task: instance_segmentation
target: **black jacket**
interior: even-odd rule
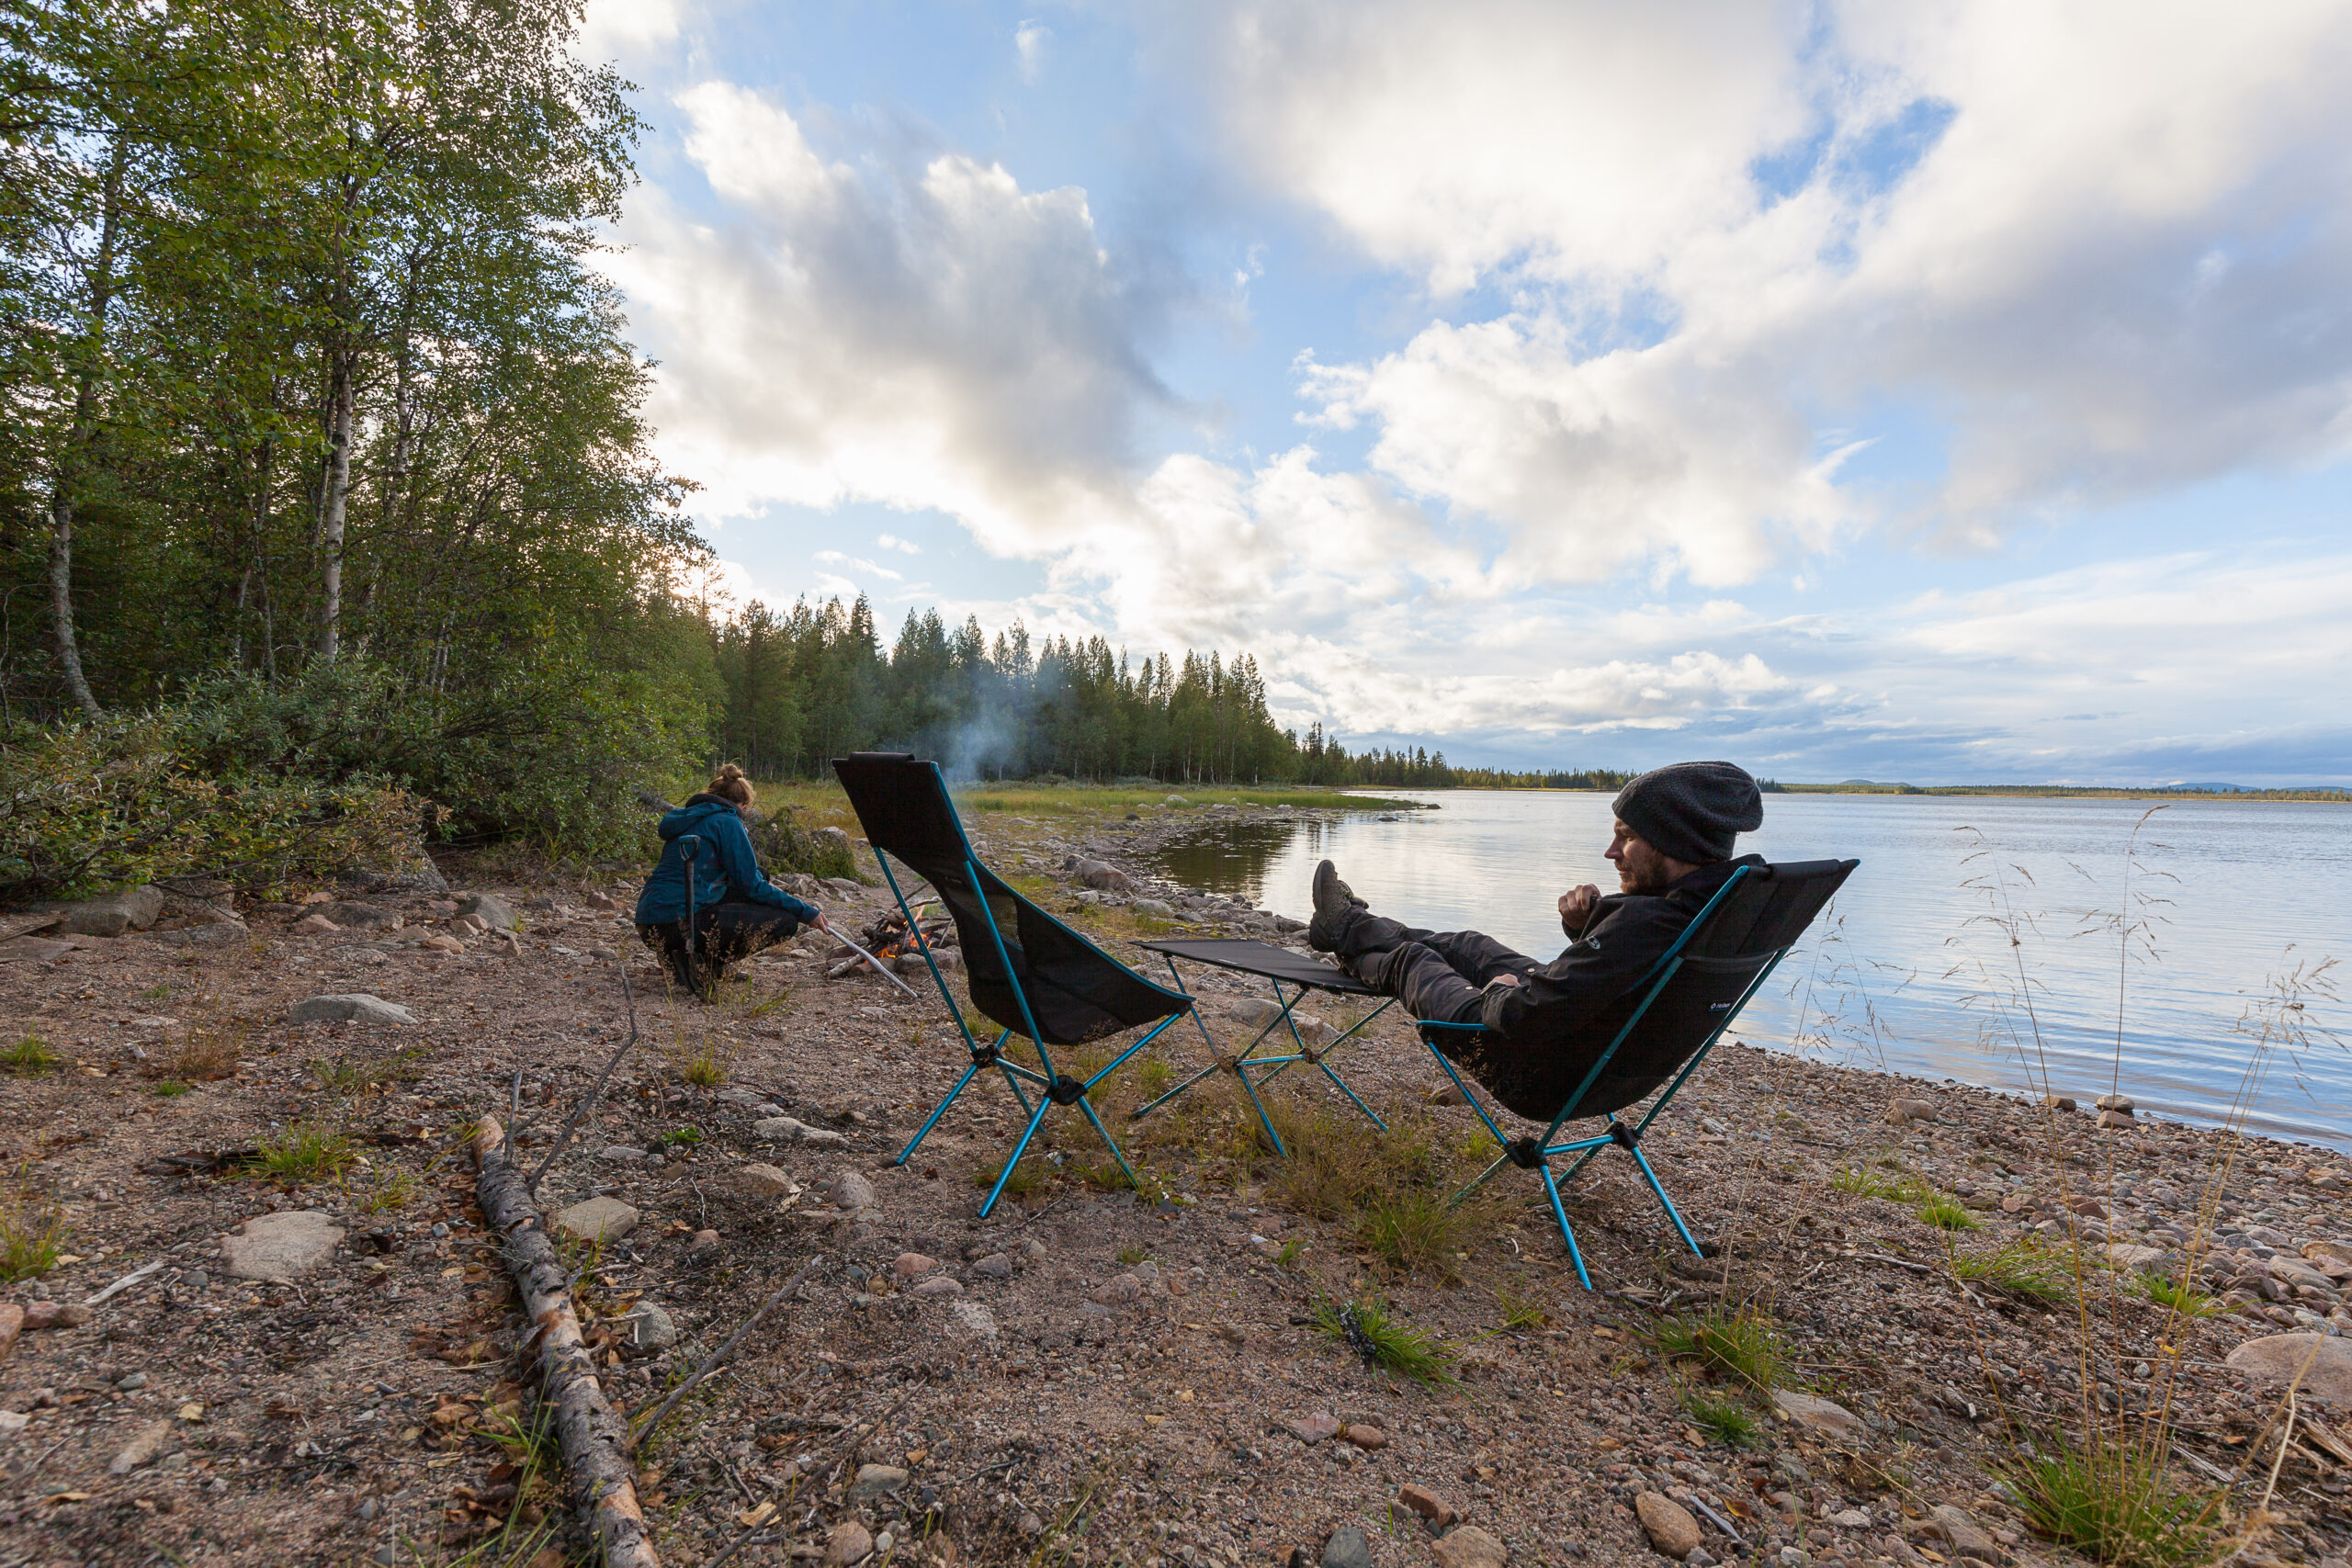
[[[1481,1064],[1481,1079],[1515,1111],[1546,1120],[1555,1113],[1638,1002],[1639,984],[1736,868],[1767,863],[1752,855],[1698,867],[1662,895],[1611,895],[1602,898],[1584,932],[1550,964],[1528,972],[1520,986],[1492,986],[1483,1000],[1483,1021],[1505,1047],[1495,1061]],[[1585,1101],[1593,1114],[1637,1085],[1660,1080],[1621,1055]]]

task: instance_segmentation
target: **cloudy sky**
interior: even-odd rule
[[[2352,782],[2352,7],[2280,0],[2243,7],[1977,0],[1965,6],[1250,3],[747,5],[723,0],[595,0],[583,43],[640,85],[643,181],[610,259],[638,342],[661,363],[654,413],[666,462],[704,483],[700,515],[740,598],[868,593],[888,629],[912,607],[1158,649],[1254,651],[1283,721],[1499,765],[1634,765],[1720,754],[1786,779]]]

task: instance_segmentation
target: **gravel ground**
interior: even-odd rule
[[[296,929],[303,909],[243,909],[245,926],[150,931],[0,964],[0,1029],[43,1041],[62,1060],[6,1080],[0,1115],[18,1232],[55,1216],[63,1254],[43,1278],[0,1288],[33,1316],[0,1371],[0,1563],[583,1562],[555,1495],[495,1436],[530,1419],[511,1292],[472,1204],[464,1129],[495,1111],[536,1161],[629,1025],[619,976],[631,974],[641,1039],[541,1190],[550,1213],[601,1196],[634,1210],[633,1228],[576,1251],[582,1308],[625,1406],[656,1397],[811,1256],[821,1270],[647,1442],[642,1490],[665,1562],[705,1563],[750,1530],[737,1561],[1236,1563],[1577,1563],[1656,1562],[1634,1500],[1679,1497],[1707,1556],[1788,1564],[2064,1560],[1998,1489],[2014,1442],[2098,1403],[2130,1410],[2171,1382],[2181,1485],[2230,1483],[2233,1531],[2278,1479],[2242,1562],[2324,1562],[2351,1543],[2352,1367],[2329,1398],[2301,1398],[2281,1459],[2281,1383],[2224,1361],[2249,1340],[2346,1325],[2352,1237],[2341,1156],[1860,1071],[1742,1044],[1719,1051],[1644,1145],[1718,1258],[1681,1254],[1630,1162],[1610,1150],[1569,1190],[1597,1292],[1579,1288],[1532,1181],[1511,1170],[1437,1254],[1396,1260],[1351,1213],[1320,1220],[1214,1083],[1173,1116],[1111,1121],[1144,1175],[1143,1192],[1117,1189],[1077,1113],[1062,1111],[1035,1184],[980,1221],[975,1185],[1016,1135],[1016,1109],[1001,1086],[967,1095],[907,1167],[889,1163],[962,1057],[939,998],[911,1003],[872,976],[829,982],[823,937],[744,965],[710,1007],[665,997],[622,916],[633,886],[496,887],[526,928],[511,938],[453,922],[458,895],[345,893],[345,930]],[[1177,929],[1296,941],[1276,920],[1153,879],[1150,852],[1209,815],[1176,808],[1135,820],[991,819],[986,852],[1112,945]],[[1469,1112],[1429,1101],[1441,1078],[1408,1032],[1385,1021],[1331,1059],[1405,1139],[1456,1156]],[[1782,1405],[1660,1352],[1657,1325],[1713,1307],[1747,1310],[1785,1346]],[[1457,1382],[1433,1389],[1367,1366],[1314,1323],[1319,1304],[1366,1300],[1453,1347]],[[2086,1306],[2024,1302],[1946,1267],[2019,1241],[2091,1259]],[[2186,1249],[2219,1311],[2186,1319],[2143,1297],[2132,1269],[2178,1269]],[[414,1023],[288,1022],[303,998],[356,992],[406,1008]],[[1352,1111],[1295,1072],[1276,1097],[1292,1126],[1338,1138]],[[334,1179],[254,1167],[307,1133],[342,1136],[350,1164]],[[1112,1080],[1123,1111],[1153,1055],[1184,1074],[1205,1060],[1198,1035],[1174,1031]],[[1748,1409],[1756,1446],[1735,1449],[1690,1411],[1693,1394]],[[1239,977],[1202,976],[1198,994],[1220,1031],[1250,1016]],[[1954,1234],[1919,1217],[1929,1189],[1974,1222]],[[1063,867],[1102,859],[1130,884],[1084,888]],[[885,894],[826,894],[851,921],[878,914]],[[283,1233],[294,1255],[256,1261],[257,1242]]]

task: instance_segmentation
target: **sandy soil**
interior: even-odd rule
[[[2280,1461],[2280,1387],[2222,1363],[2245,1340],[2347,1321],[2322,1242],[2352,1239],[2341,1157],[2124,1117],[2110,1120],[1737,1046],[1720,1051],[1644,1145],[1719,1260],[1680,1252],[1630,1162],[1611,1149],[1570,1190],[1596,1292],[1580,1289],[1531,1179],[1509,1170],[1451,1255],[1399,1267],[1349,1214],[1318,1221],[1214,1083],[1173,1116],[1110,1120],[1144,1175],[1144,1192],[1117,1190],[1077,1112],[1061,1111],[1039,1180],[983,1222],[974,1184],[1015,1136],[1015,1108],[1001,1086],[967,1095],[907,1167],[890,1161],[961,1063],[941,1001],[909,1002],[874,976],[827,982],[821,936],[742,967],[714,1007],[663,996],[605,885],[502,888],[527,930],[447,942],[448,899],[348,892],[404,919],[399,930],[296,932],[291,911],[254,911],[221,942],[149,932],[0,967],[0,1039],[38,1035],[63,1062],[0,1082],[0,1128],[20,1226],[54,1212],[64,1254],[42,1280],[0,1287],[0,1301],[71,1305],[160,1260],[77,1325],[26,1329],[0,1371],[0,1564],[539,1562],[581,1551],[555,1494],[496,1438],[532,1413],[505,1275],[472,1207],[463,1130],[520,1102],[518,1144],[536,1160],[629,1024],[619,975],[629,964],[642,1041],[541,1191],[550,1213],[603,1193],[637,1210],[634,1230],[579,1254],[582,1311],[605,1339],[615,1401],[645,1405],[812,1255],[826,1265],[647,1445],[642,1488],[665,1562],[698,1564],[752,1529],[735,1562],[845,1556],[867,1531],[897,1562],[1284,1563],[1352,1525],[1378,1564],[1483,1562],[1481,1531],[1521,1564],[1656,1562],[1632,1500],[1646,1491],[1697,1500],[1704,1552],[1782,1564],[2060,1560],[1996,1487],[2014,1442],[2098,1401],[2128,1408],[2177,1371],[2178,1480],[2233,1486],[2229,1517],[2242,1527]],[[1917,1204],[1850,1191],[1856,1171],[1933,1186],[1973,1213],[1962,1257],[2018,1238],[2177,1256],[2210,1222],[2219,1236],[2197,1259],[2223,1311],[2184,1320],[2097,1269],[2080,1311],[1962,1284]],[[1148,851],[1189,819],[990,822],[991,852],[1115,947],[1149,930],[1281,932],[1270,919],[1199,900],[1174,924],[1052,879],[1072,852],[1106,857],[1173,908],[1181,891],[1148,883]],[[2352,1410],[2305,1398],[2246,1561],[2321,1562],[2352,1543]],[[1675,1315],[1743,1303],[1783,1337],[1787,1384],[1835,1403],[1808,1424],[1654,1347],[1655,1326]],[[1439,1077],[1409,1033],[1385,1021],[1332,1059],[1407,1139],[1457,1156],[1469,1112],[1427,1102]],[[1454,1348],[1459,1382],[1432,1389],[1369,1367],[1315,1325],[1318,1303],[1370,1300]],[[236,1277],[221,1238],[272,1211],[322,1212],[343,1234],[314,1269],[279,1283]],[[271,1180],[247,1152],[285,1145],[289,1130],[339,1133],[354,1162],[332,1179]],[[410,1009],[415,1024],[288,1024],[293,1002],[359,991]],[[1338,1129],[1353,1111],[1295,1072],[1279,1097],[1293,1127]],[[1691,1415],[1691,1393],[1752,1409],[1758,1446],[1733,1449]],[[1199,991],[1221,1032],[1244,1016],[1239,978],[1204,976]],[[1398,1497],[1411,1484],[1467,1523],[1443,1540]],[[1185,1074],[1205,1060],[1198,1035],[1173,1031],[1148,1053]],[[231,1076],[156,1090],[210,1052]],[[1114,1078],[1114,1111],[1136,1100],[1143,1058]],[[782,1116],[838,1146],[761,1137]],[[833,905],[862,919],[886,903],[874,888]]]

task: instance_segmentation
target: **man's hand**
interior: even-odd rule
[[[1506,972],[1497,976],[1487,983],[1487,989],[1498,986],[1515,988],[1523,983],[1518,975]]]
[[[832,930],[822,909],[818,909],[807,923],[812,928],[828,935],[833,935]]]
[[[1600,895],[1596,886],[1583,885],[1562,895],[1556,903],[1564,931],[1572,938],[1580,936],[1595,912]]]

